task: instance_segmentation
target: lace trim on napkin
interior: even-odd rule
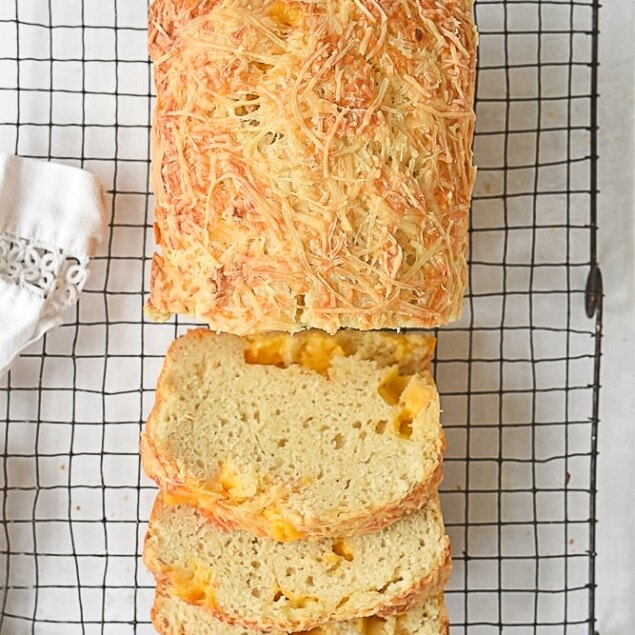
[[[17,285],[51,302],[55,308],[61,309],[76,302],[87,278],[87,270],[88,258],[79,258],[65,254],[63,250],[26,239],[0,233],[0,278]]]

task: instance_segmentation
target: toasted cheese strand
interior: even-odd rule
[[[311,325],[332,331],[339,327],[436,326],[458,318],[465,284],[468,213],[475,172],[472,162],[473,109],[476,37],[469,0],[343,0],[339,2],[291,0],[155,0],[150,9],[150,52],[155,64],[157,103],[154,119],[151,178],[156,200],[155,223],[160,253],[153,260],[149,306],[153,313],[185,313],[208,322],[214,329],[238,333],[279,328],[289,331]]]

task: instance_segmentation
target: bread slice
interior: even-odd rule
[[[476,46],[472,0],[405,0],[385,2],[350,0],[154,0],[150,7],[149,38],[157,98],[152,127],[152,184],[155,200],[155,234],[158,250],[152,259],[148,313],[158,319],[177,312],[205,321],[215,330],[237,334],[316,327],[332,332],[346,326],[363,329],[438,326],[459,318],[465,284],[468,219],[475,170],[472,163]]]
[[[265,631],[292,631],[312,629],[325,622],[348,620],[372,615],[385,616],[408,611],[425,598],[440,592],[448,578],[450,567],[449,540],[445,533],[438,496],[431,496],[421,508],[380,531],[360,536],[280,543],[239,530],[226,532],[216,527],[194,508],[186,505],[167,505],[159,493],[152,512],[144,547],[144,561],[159,583],[186,602],[202,607],[223,621]]]
[[[312,630],[310,635],[448,635],[448,620],[442,593],[431,597],[418,604],[408,612],[398,615],[383,617],[375,616],[340,622],[330,622]],[[199,607],[192,605],[169,593],[163,585],[159,585],[156,590],[155,599],[151,613],[151,619],[155,629],[159,635],[259,635],[263,632],[236,625],[230,625],[215,618],[209,613]],[[286,635],[287,632],[279,631],[275,635]]]
[[[301,538],[359,534],[380,529],[419,505],[438,482],[445,443],[440,423],[438,393],[427,369],[435,342],[430,335],[343,331],[333,336],[315,332],[237,338],[198,328],[176,341],[170,348],[157,387],[157,396],[140,447],[145,471],[167,493],[166,502],[193,504],[224,528],[244,528],[257,535],[285,541]]]

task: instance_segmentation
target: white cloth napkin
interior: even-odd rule
[[[0,153],[0,372],[6,368],[20,351],[62,321],[62,312],[76,302],[88,276],[87,263],[105,230],[106,223],[105,192],[96,177],[84,170],[70,166],[8,155]]]

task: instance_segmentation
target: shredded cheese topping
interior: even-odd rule
[[[468,212],[475,173],[472,162],[474,68],[476,39],[469,0],[154,0],[150,21],[150,51],[155,64],[157,103],[153,128],[152,183],[154,188],[156,237],[162,253],[154,256],[149,307],[154,314],[180,312],[205,320],[214,329],[242,334],[266,330],[295,330],[309,325],[331,331],[339,327],[434,326],[459,317],[466,277],[465,256]]]

